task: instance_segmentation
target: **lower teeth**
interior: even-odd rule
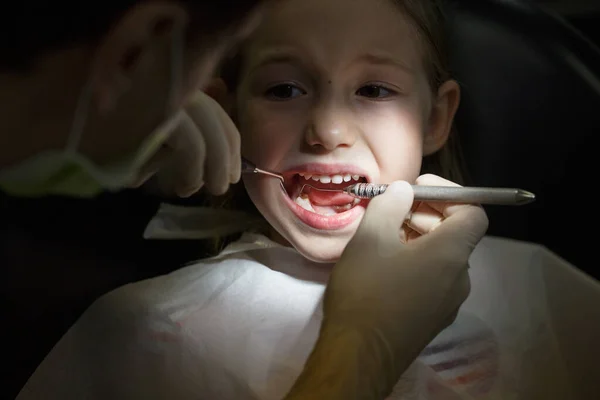
[[[295,201],[298,205],[307,210],[312,212],[316,212],[313,208],[311,203],[307,196],[301,196],[303,195],[299,196],[298,196]]]
[[[354,204],[350,203],[349,204],[342,206],[338,206],[334,207],[336,210],[341,211],[346,211],[351,209],[353,205]]]
[[[307,195],[302,194],[296,198],[295,203],[306,210],[323,215],[334,215],[338,213],[350,210],[353,206],[359,203],[361,200],[357,199],[352,203],[347,204],[342,206],[319,206],[317,207],[319,211],[316,211],[313,207]]]

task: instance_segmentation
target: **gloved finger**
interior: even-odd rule
[[[425,174],[418,177],[415,182],[417,185],[438,186],[451,186],[460,187],[461,185],[436,175],[432,174]]]
[[[406,226],[403,226],[401,237],[401,241],[404,243],[408,243],[413,240],[421,236],[421,234],[417,231],[416,231],[405,225]]]
[[[169,186],[172,186],[176,194],[182,197],[186,197],[191,195],[200,189],[204,183],[204,177],[206,146],[203,136],[199,131],[193,119],[186,113],[182,118],[181,122],[169,138],[166,143],[172,150],[171,164],[168,170],[159,172],[162,181],[168,180]]]
[[[415,182],[416,185],[431,186],[451,186],[458,187],[462,186],[453,182],[435,175],[431,174],[425,174],[417,178]],[[455,203],[436,202],[432,202],[428,205],[445,217],[451,214],[455,207]]]
[[[454,220],[459,221],[463,218],[467,218],[467,215],[472,215],[473,219],[469,228],[462,231],[469,235],[470,231],[474,237],[479,237],[476,242],[480,240],[479,236],[483,236],[487,230],[489,224],[486,213],[480,205],[449,203],[432,202],[427,204],[432,208],[441,213],[443,217],[448,218],[457,213],[464,213],[465,217],[460,216]],[[424,185],[451,186],[460,187],[460,185],[435,175],[427,174],[417,178],[417,184]],[[445,229],[452,229],[452,222]],[[434,226],[433,229],[440,227],[441,223]]]
[[[487,231],[489,223],[487,216],[483,208],[473,205],[463,205],[457,207],[455,211],[450,215],[435,229],[415,240],[411,244],[421,245],[436,250],[430,253],[430,257],[437,258],[451,261],[453,265],[460,269],[465,267],[472,252]]]
[[[204,179],[207,188],[213,195],[220,195],[226,192],[229,186],[230,166],[231,162],[228,141],[222,127],[221,120],[217,114],[217,111],[220,107],[216,101],[204,93],[199,91],[194,96],[186,108],[186,111],[197,125],[200,132],[204,139],[207,149],[205,161],[205,172]]]
[[[392,183],[382,195],[378,196],[371,200],[355,236],[359,240],[365,237],[365,241],[372,243],[374,238],[384,239],[396,236],[400,241],[400,233],[404,222],[412,206],[414,195],[411,187],[406,181],[397,181]]]
[[[408,226],[421,234],[426,234],[440,225],[443,220],[443,215],[426,202],[420,202],[416,208],[412,211],[411,218],[407,222]]]
[[[489,221],[486,213],[481,206],[471,205],[462,205],[456,207],[455,211],[444,220],[435,231],[430,234],[439,233],[439,237],[456,235],[451,240],[459,241],[463,240],[473,247],[478,243],[485,234],[488,228]]]

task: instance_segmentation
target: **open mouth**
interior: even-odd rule
[[[361,200],[347,194],[342,191],[345,187],[353,184],[363,182],[368,182],[367,178],[363,176],[349,173],[340,173],[332,175],[319,175],[302,172],[300,173],[294,173],[285,175],[285,183],[284,188],[291,201],[306,210],[324,216],[332,216],[349,211],[361,203]]]

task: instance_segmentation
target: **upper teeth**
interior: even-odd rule
[[[348,182],[352,180],[358,181],[361,177],[360,175],[349,175],[351,174],[329,176],[325,175],[315,175],[304,173],[300,173],[299,175],[306,179],[311,179],[315,181],[319,181],[326,184],[329,183],[340,184],[343,182]]]

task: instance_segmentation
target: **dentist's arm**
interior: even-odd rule
[[[396,182],[383,195],[372,200],[359,229],[335,267],[325,295],[323,323],[319,339],[306,364],[303,372],[285,400],[310,399],[367,399],[380,400],[388,396],[402,374],[431,340],[453,321],[459,308],[469,294],[468,260],[473,250],[488,228],[488,219],[482,208],[470,205],[421,204],[411,215],[411,228],[401,227],[413,204],[413,192],[406,182]],[[452,183],[435,176],[428,175],[420,178],[419,184],[451,185]]]

